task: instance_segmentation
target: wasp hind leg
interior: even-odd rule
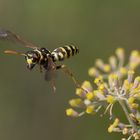
[[[57,67],[56,65],[56,70],[60,69],[72,79],[76,86],[77,87],[81,87],[81,85],[78,81],[73,74],[66,65],[58,65]]]
[[[73,74],[66,65],[58,65],[57,67],[56,65],[56,70],[60,69],[72,79],[75,84],[77,88],[80,88],[86,93],[90,92],[86,89],[82,87],[81,86],[81,85]]]

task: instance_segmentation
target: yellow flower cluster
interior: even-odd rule
[[[140,133],[138,132],[133,128],[129,125],[127,125],[123,123],[122,124],[118,118],[116,118],[113,123],[113,124],[110,125],[108,129],[108,131],[109,133],[116,132],[122,133],[124,136],[128,135],[130,136],[126,139],[127,138],[122,138],[122,140],[130,140],[132,138],[136,140],[140,140]]]
[[[128,70],[133,70],[137,68],[137,67],[140,63],[140,53],[136,50],[132,51],[129,58],[129,62],[127,64],[123,63],[125,62],[125,53],[123,49],[124,48],[118,48],[115,53],[116,53],[116,55],[110,56],[108,61],[109,61],[108,63],[104,63],[102,59],[97,59],[95,63],[95,66],[90,68],[88,72],[88,74],[92,77],[99,77],[101,74],[104,78],[108,76],[108,74],[115,73],[120,77],[121,77],[126,75]]]
[[[113,115],[114,115],[112,110],[114,106],[115,103],[118,102],[122,108],[126,117],[128,120],[128,124],[124,124],[120,122],[118,118],[113,121],[115,122],[109,126],[108,131],[109,133],[114,132],[122,132],[123,135],[128,135],[129,139],[133,138],[136,140],[140,139],[140,126],[139,128],[140,122],[139,104],[140,96],[140,76],[134,77],[135,72],[134,71],[140,64],[140,54],[137,50],[132,51],[129,58],[129,62],[125,65],[125,53],[123,49],[119,47],[116,51],[116,55],[111,56],[109,59],[109,63],[104,63],[101,59],[97,59],[94,67],[90,68],[88,72],[90,77],[94,77],[94,81],[93,85],[92,83],[88,81],[84,81],[79,88],[76,89],[76,95],[79,97],[69,101],[71,108],[67,109],[66,112],[67,115],[73,117],[79,117],[85,114],[94,114],[98,112],[101,108],[104,108],[105,110],[103,114],[109,113],[111,119],[113,119]],[[125,140],[124,137],[123,140]]]

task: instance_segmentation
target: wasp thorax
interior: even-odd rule
[[[45,48],[40,48],[40,52],[43,54],[48,55],[46,56],[51,55],[51,52]]]
[[[26,54],[25,58],[27,62],[27,68],[31,70],[38,62],[39,61],[39,57],[37,53],[38,52],[32,51],[28,51]]]

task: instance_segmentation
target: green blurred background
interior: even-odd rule
[[[80,49],[80,54],[64,62],[74,73],[80,81],[91,79],[87,75],[88,68],[94,64],[95,58],[100,57],[106,61],[108,57],[114,53],[115,48],[122,46],[126,49],[127,55],[130,50],[140,48],[140,1],[136,0],[119,0],[115,1],[109,0],[104,1],[98,0],[71,0],[69,1],[63,0],[0,0],[0,27],[14,31],[29,41],[52,50],[57,47],[67,44],[76,44]],[[57,80],[56,78],[57,89],[56,94],[53,93],[50,85],[44,81],[43,74],[40,74],[37,68],[31,72],[27,70],[24,58],[17,56],[12,56],[3,54],[4,49],[10,49],[17,50],[21,52],[26,52],[28,49],[16,44],[10,43],[12,42],[0,41],[0,53],[1,51],[0,60],[0,74],[1,72],[0,81],[0,139],[3,140],[75,140],[103,140],[112,139],[117,140],[121,138],[121,136],[117,134],[107,134],[107,128],[110,123],[108,117],[99,118],[99,115],[91,116],[86,116],[76,119],[69,118],[65,114],[65,110],[68,106],[68,100],[77,96],[73,93],[75,92],[75,87],[71,80],[60,71]]]

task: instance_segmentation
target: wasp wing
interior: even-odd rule
[[[28,42],[22,38],[18,35],[13,32],[9,31],[10,30],[0,29],[0,39],[5,39],[9,40],[14,41],[23,45],[26,47],[34,49],[38,47],[37,46],[33,44]]]

